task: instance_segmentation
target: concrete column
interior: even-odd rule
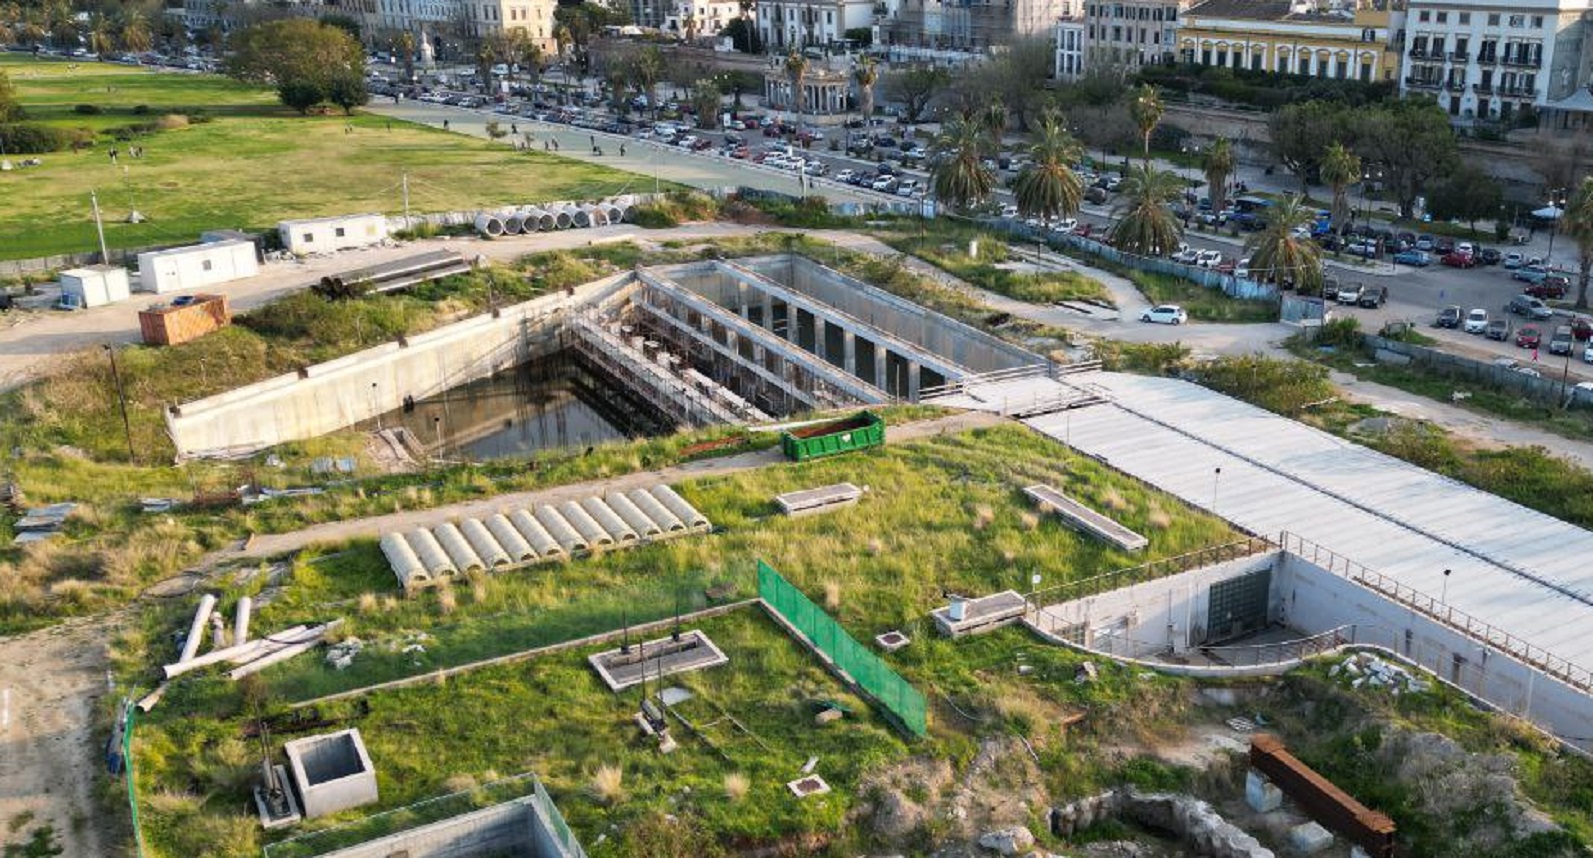
[[[799,318],[797,309],[791,304],[788,301],[785,305],[784,318],[785,316],[785,330],[784,337],[787,341],[794,342],[799,342],[797,328]]]
[[[828,361],[827,335],[828,323],[822,316],[814,315],[814,341],[815,347],[814,352],[821,360]]]
[[[748,299],[748,287],[746,283],[738,283],[738,310],[739,314],[743,320],[750,320],[750,305]]]
[[[763,292],[763,304],[762,325],[771,332],[774,330],[773,309],[773,299],[771,293]]]
[[[882,390],[888,390],[887,363],[888,354],[883,345],[876,341],[874,345],[874,384]]]
[[[844,342],[843,351],[843,365],[847,373],[855,376],[857,371],[856,364],[856,336],[851,330],[843,330],[843,337]]]
[[[921,367],[919,363],[915,362],[908,363],[907,384],[907,399],[911,402],[916,402],[919,396],[921,375]]]

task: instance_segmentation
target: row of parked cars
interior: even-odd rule
[[[1593,341],[1593,320],[1576,315],[1566,323],[1550,327],[1544,323],[1553,318],[1554,312],[1538,298],[1520,294],[1504,306],[1505,316],[1493,317],[1486,309],[1476,308],[1464,312],[1460,306],[1452,305],[1441,309],[1434,323],[1436,327],[1459,329],[1467,333],[1502,342],[1513,340],[1517,347],[1536,350],[1544,346],[1551,355],[1569,355],[1574,352],[1576,343]],[[1516,328],[1512,325],[1509,315],[1522,315],[1533,321]],[[1583,349],[1582,360],[1593,364],[1593,342]]]

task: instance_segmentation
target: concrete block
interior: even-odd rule
[[[843,713],[838,709],[828,708],[819,712],[815,717],[815,724],[822,725],[839,720],[843,717]]]
[[[301,798],[304,815],[312,819],[354,807],[376,802],[379,797],[374,768],[356,728],[335,733],[307,737],[287,742],[285,749],[294,783]]]
[[[1252,768],[1246,776],[1246,800],[1251,809],[1259,813],[1267,813],[1280,808],[1283,798],[1283,792],[1263,774]]]
[[[1332,845],[1334,837],[1330,832],[1316,822],[1307,822],[1291,829],[1288,838],[1291,846],[1297,853],[1307,855],[1316,853]]]

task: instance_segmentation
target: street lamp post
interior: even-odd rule
[[[1544,264],[1545,268],[1552,271],[1553,266],[1552,259],[1555,238],[1560,226],[1560,218],[1563,213],[1563,209],[1566,193],[1566,188],[1558,188],[1550,191],[1549,198],[1549,206],[1557,212],[1550,225],[1550,236],[1548,249]]]
[[[1452,570],[1447,568],[1443,570],[1443,576],[1440,603],[1447,604],[1447,586]]]

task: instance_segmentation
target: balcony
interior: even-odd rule
[[[1469,61],[1470,57],[1469,51],[1454,51],[1449,54],[1450,61],[1455,62],[1464,63]]]
[[[1506,97],[1535,99],[1537,95],[1536,88],[1521,87],[1517,86],[1507,88],[1501,87],[1497,90],[1498,94]]]
[[[1494,83],[1475,83],[1471,85],[1472,91],[1480,95],[1488,95],[1493,93],[1495,89]]]
[[[1406,77],[1405,82],[1407,87],[1413,89],[1425,89],[1436,90],[1440,88],[1442,82],[1436,79],[1421,78],[1415,77]]]
[[[1428,57],[1428,50],[1424,47],[1412,47],[1409,52],[1409,57],[1421,59]],[[1433,57],[1436,59],[1441,59],[1441,57]]]
[[[1452,92],[1462,92],[1467,88],[1464,80],[1451,79],[1444,82],[1443,88]]]
[[[1513,67],[1528,68],[1536,69],[1541,67],[1541,58],[1537,57],[1531,57],[1510,55],[1506,55],[1500,58],[1500,64]]]

